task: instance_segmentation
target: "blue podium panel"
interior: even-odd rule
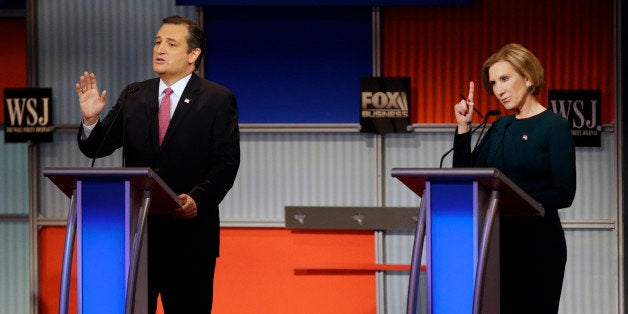
[[[146,244],[145,229],[146,216],[149,210],[156,214],[166,214],[180,206],[178,196],[149,168],[48,168],[41,173],[48,178],[68,196],[71,200],[65,239],[59,307],[59,313],[67,313],[70,285],[70,276],[75,235],[77,232],[78,304],[79,313],[132,313],[139,314],[147,312]]]
[[[418,195],[422,195],[421,207],[413,249],[411,274],[408,292],[407,313],[413,314],[417,313],[418,275],[422,255],[424,238],[426,243],[427,283],[427,313],[433,314],[484,313],[499,313],[500,305],[499,268],[499,216],[544,216],[544,208],[495,168],[458,168],[454,169],[412,168],[394,168],[391,172],[392,176],[397,178]]]
[[[446,314],[470,313],[473,306],[475,274],[477,259],[477,244],[478,224],[475,207],[478,201],[473,198],[477,191],[477,183],[470,182],[429,182],[426,186],[426,192],[429,196],[431,210],[427,216],[427,249],[428,267],[428,296],[431,300],[431,311],[429,308],[427,313],[440,314]]]
[[[84,180],[77,183],[78,197],[78,245],[80,249],[78,253],[78,265],[79,313],[125,313],[125,298],[128,261],[128,211],[126,207],[129,203],[127,194],[129,181],[94,181]]]

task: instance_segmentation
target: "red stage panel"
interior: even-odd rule
[[[218,260],[215,280],[214,313],[254,313],[263,314],[298,313],[302,314],[339,313],[376,313],[376,293],[374,269],[386,269],[390,266],[374,266],[374,237],[372,232],[354,232],[292,231],[284,229],[260,229],[222,228],[221,256]],[[58,307],[62,257],[65,227],[44,227],[40,232],[40,313],[57,313]],[[76,278],[73,275],[70,300],[70,313],[77,313]],[[303,271],[304,266],[329,268],[334,270]],[[406,269],[408,266],[396,266],[392,268]],[[164,312],[159,308],[158,313]]]
[[[602,123],[611,123],[614,118],[614,87],[613,0],[559,0],[551,1],[539,0],[517,1],[475,0],[471,6],[419,7],[382,7],[382,76],[410,76],[412,81],[413,123],[454,123],[453,105],[460,101],[459,94],[468,92],[468,81],[476,81],[476,105],[482,113],[492,109],[503,109],[496,99],[482,90],[480,80],[480,73],[483,62],[495,51],[506,43],[517,42],[527,47],[537,56],[544,66],[546,85],[538,100],[547,106],[547,89],[600,89],[602,93]]]

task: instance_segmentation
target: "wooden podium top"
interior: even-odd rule
[[[151,212],[156,213],[162,213],[171,211],[173,209],[180,207],[180,201],[178,197],[156,173],[150,168],[139,167],[133,168],[129,168],[46,168],[41,172],[44,176],[49,178],[66,196],[72,197],[73,191],[76,187],[76,182],[84,180],[115,181],[130,181],[135,188],[141,191],[151,191]]]
[[[501,211],[501,216],[544,216],[545,212],[543,207],[535,200],[513,182],[509,178],[496,168],[392,168],[391,175],[401,181],[415,193],[421,197],[425,188],[426,182],[430,181],[437,182],[453,182],[476,181],[486,189],[499,191],[500,195],[499,199]]]

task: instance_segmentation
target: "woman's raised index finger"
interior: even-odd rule
[[[474,95],[474,84],[472,80],[469,84],[469,87],[468,100],[471,100],[472,102]]]

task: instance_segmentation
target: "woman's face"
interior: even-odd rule
[[[506,61],[499,61],[491,66],[488,71],[489,81],[494,94],[507,110],[519,110],[525,103],[525,101],[529,93],[527,89],[528,84],[528,80],[517,72],[510,62]]]

